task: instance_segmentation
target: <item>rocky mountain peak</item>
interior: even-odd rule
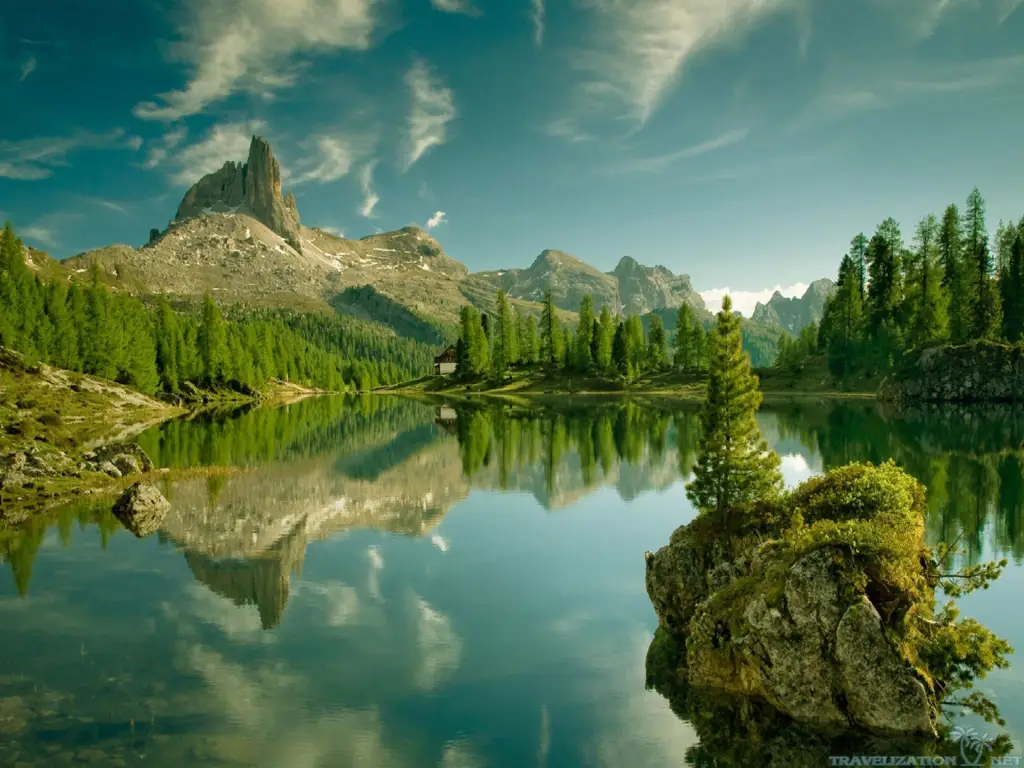
[[[283,199],[280,167],[268,143],[263,137],[253,136],[246,164],[228,161],[218,170],[203,177],[187,191],[177,211],[176,222],[206,213],[243,212],[252,216],[282,237],[296,250],[301,250],[299,237],[300,227],[299,217],[294,196],[291,192]]]

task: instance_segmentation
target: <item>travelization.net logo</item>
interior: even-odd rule
[[[899,755],[888,756],[874,755],[836,755],[829,758],[830,766],[958,766],[968,768],[976,768],[982,766],[1024,766],[1024,757],[1019,755],[1011,756],[998,756],[990,755],[991,745],[988,734],[978,734],[974,728],[957,726],[951,734],[952,740],[958,744],[960,754],[951,756]]]

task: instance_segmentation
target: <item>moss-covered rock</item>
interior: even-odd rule
[[[1024,399],[1024,347],[980,341],[958,346],[947,345],[926,349],[907,359],[898,370],[884,380],[878,392],[879,399],[899,405],[915,403],[957,402],[964,403],[991,402],[1018,402]]]
[[[892,463],[879,466],[851,465],[805,483],[770,508],[755,511],[739,531],[719,532],[703,517],[676,531],[667,546],[647,558],[647,587],[663,633],[678,647],[678,674],[688,685],[761,699],[793,720],[821,726],[934,736],[941,688],[927,662],[938,573],[923,542],[924,487]]]

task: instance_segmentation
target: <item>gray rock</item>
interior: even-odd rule
[[[110,461],[105,461],[97,464],[97,471],[101,472],[115,479],[122,477],[121,471]]]
[[[835,649],[843,689],[851,716],[856,723],[870,730],[935,734],[928,697],[924,686],[885,635],[878,612],[866,597],[846,610],[837,628]]]
[[[299,236],[300,222],[293,193],[283,199],[280,167],[267,141],[255,135],[251,141],[247,163],[228,162],[218,170],[202,178],[188,190],[178,209],[176,220],[183,220],[210,211],[244,210],[282,237],[295,249],[301,251]]]
[[[119,461],[124,461],[125,458],[134,459],[134,462],[127,465],[133,468],[136,464],[144,472],[151,472],[154,468],[154,463],[141,447],[134,443],[116,443],[102,446],[96,449],[85,457],[89,464],[96,466],[109,462],[117,466]],[[130,473],[122,470],[122,475]]]
[[[151,484],[139,482],[127,489],[114,505],[113,512],[123,524],[138,537],[148,536],[157,530],[171,506],[157,488]]]
[[[112,458],[111,463],[125,476],[142,473],[142,467],[139,461],[134,456],[127,454],[123,454]]]
[[[901,406],[916,403],[1017,402],[1024,398],[1024,351],[1021,347],[981,341],[959,346],[946,345],[925,350],[883,381],[878,393],[879,400]]]

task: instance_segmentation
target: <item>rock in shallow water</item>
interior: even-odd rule
[[[113,513],[133,534],[140,538],[154,533],[159,527],[171,506],[155,486],[147,483],[138,482],[127,489],[114,506]]]

